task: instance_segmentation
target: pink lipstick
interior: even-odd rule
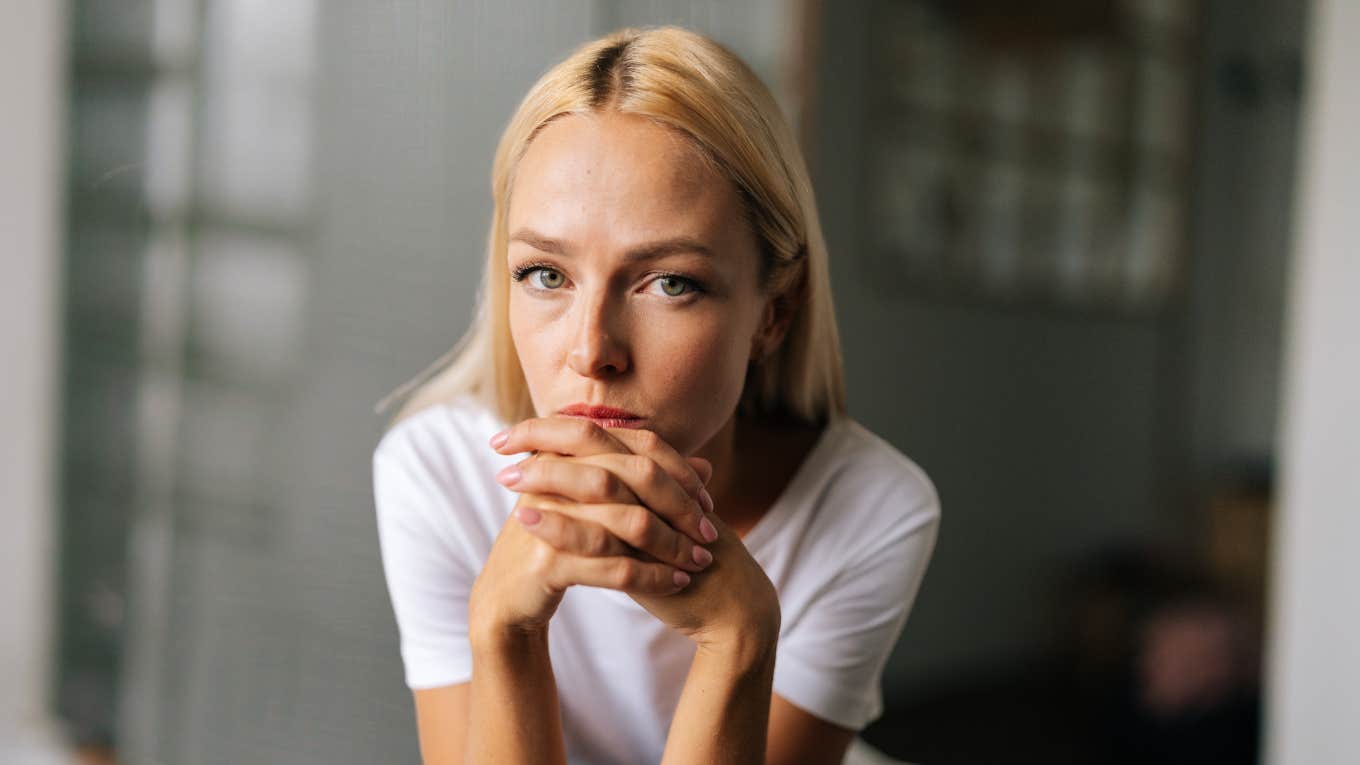
[[[602,427],[609,428],[640,428],[645,421],[643,417],[629,411],[611,407],[577,403],[559,410],[559,414],[590,419]]]

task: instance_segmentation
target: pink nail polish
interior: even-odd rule
[[[522,476],[522,472],[519,467],[514,464],[503,469],[497,474],[496,479],[503,484],[507,486],[512,486],[519,481]]]
[[[718,538],[718,534],[715,528],[707,518],[701,519],[700,528],[701,534],[707,542],[713,542]]]
[[[509,429],[505,429],[492,436],[489,443],[492,448],[498,449],[508,441],[509,433]]]
[[[541,519],[541,514],[535,509],[528,507],[521,507],[516,510],[517,516],[522,523],[526,525],[533,525],[538,523]]]
[[[713,557],[711,553],[705,548],[697,546],[693,548],[692,557],[696,565],[701,567],[705,567],[712,563]]]
[[[706,488],[701,488],[699,499],[701,505],[706,513],[711,513],[714,509],[714,503],[711,496]]]
[[[691,580],[690,576],[685,572],[680,570],[676,570],[673,575],[673,579],[677,587],[685,587]]]

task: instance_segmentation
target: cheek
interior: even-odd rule
[[[731,316],[712,316],[699,321],[655,322],[648,325],[648,340],[635,345],[635,353],[646,353],[648,358],[635,360],[655,371],[651,378],[669,388],[673,396],[693,401],[702,401],[710,405],[734,403],[739,396],[744,379],[749,342],[744,339],[741,321]]]
[[[553,365],[552,355],[562,345],[555,340],[552,334],[557,323],[547,320],[539,306],[526,305],[512,294],[508,307],[510,333],[532,396],[537,399],[537,392]]]

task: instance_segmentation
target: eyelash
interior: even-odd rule
[[[679,299],[687,295],[704,293],[703,285],[688,276],[671,271],[661,271],[654,275],[654,280],[661,279],[674,279],[685,284],[690,290],[683,294],[665,296]],[[522,282],[535,271],[545,270],[561,272],[547,263],[525,263],[516,267],[510,273],[510,278],[518,282]]]
[[[542,269],[555,270],[550,265],[543,263],[531,262],[519,266],[512,270],[511,277],[515,282],[520,282],[529,274],[536,270]]]

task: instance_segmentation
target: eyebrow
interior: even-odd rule
[[[713,257],[713,251],[702,242],[691,237],[680,236],[651,242],[634,247],[625,253],[624,260],[630,262],[652,259],[683,252],[691,252],[707,257]],[[518,241],[529,245],[543,252],[566,256],[570,254],[562,241],[545,236],[526,228],[521,228],[510,237],[510,241]]]

